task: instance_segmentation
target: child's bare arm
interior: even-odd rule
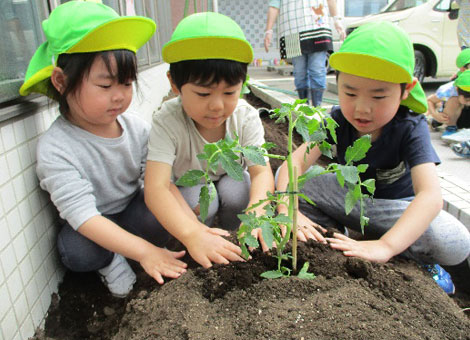
[[[435,95],[437,94],[431,94],[431,95],[427,97],[428,109],[428,114],[435,118],[436,114],[437,114],[438,106],[442,104],[442,101]]]
[[[428,227],[431,222],[439,213],[442,208],[442,199],[440,187],[434,163],[426,163],[415,166],[411,170],[413,185],[416,196],[392,228],[378,240],[374,241],[356,241],[339,234],[335,234],[335,238],[329,239],[333,248],[342,250],[345,255],[358,257],[377,262],[387,262],[390,258],[403,252],[421,236]]]
[[[184,207],[185,203],[184,199],[176,197],[173,192],[176,188],[171,187],[170,177],[171,175],[171,166],[167,164],[159,162],[147,161],[145,180],[145,200],[148,207],[167,231],[184,244],[195,261],[207,268],[211,266],[212,262],[217,263],[227,263],[230,261],[242,260],[241,256],[241,248],[223,238],[221,235],[229,235],[225,232],[218,229],[213,230],[192,217],[187,208]]]
[[[458,97],[451,97],[446,103],[446,104],[442,113],[442,116],[444,120],[443,122],[447,124],[448,125],[455,125],[461,113],[463,106],[459,101]]]
[[[185,255],[185,251],[177,252],[172,252],[168,250],[157,247],[149,242],[133,234],[128,232],[110,220],[102,216],[98,215],[89,219],[78,228],[78,232],[89,239],[106,249],[115,252],[139,262],[147,273],[155,279],[158,283],[163,284],[163,276],[173,278],[177,278],[186,271],[187,265],[178,259]]]

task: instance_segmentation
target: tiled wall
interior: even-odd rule
[[[35,151],[38,138],[50,125],[57,115],[53,107],[46,106],[44,110],[19,116],[0,123],[0,340],[13,340],[27,339],[33,335],[36,327],[40,326],[50,305],[52,292],[57,292],[58,284],[63,276],[64,270],[59,261],[55,246],[57,230],[57,215],[48,195],[39,188],[35,170],[36,160]],[[140,95],[134,97],[132,108],[137,109],[143,118],[150,121],[153,110],[160,105],[162,98],[169,92],[169,85],[166,77],[167,65],[159,65],[141,73],[139,77],[139,87]]]

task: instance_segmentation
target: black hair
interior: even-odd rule
[[[470,92],[464,90],[458,87],[457,88],[458,95],[460,95],[464,97],[466,99],[470,98]]]
[[[231,60],[217,59],[206,59],[204,60],[189,60],[172,63],[171,62],[169,72],[173,82],[179,90],[187,83],[192,83],[199,86],[208,86],[212,84],[217,84],[224,80],[230,87],[246,80],[248,64]]]
[[[113,50],[109,51],[105,51],[85,53],[62,54],[58,57],[57,66],[62,69],[67,79],[65,89],[61,93],[54,87],[49,78],[48,91],[48,96],[59,103],[59,110],[62,115],[67,116],[69,112],[69,107],[66,99],[68,95],[76,92],[79,88],[84,78],[89,76],[90,69],[96,58],[101,57],[105,64],[108,71],[120,84],[124,84],[130,81],[136,81],[137,77],[137,62],[135,53],[129,50]],[[113,74],[111,66],[111,56],[115,57],[117,68],[117,74]]]
[[[400,83],[401,96],[403,96],[404,93],[406,89],[407,83]],[[336,70],[336,82],[338,82],[338,77],[340,73],[341,72]]]

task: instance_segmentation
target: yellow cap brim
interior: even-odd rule
[[[168,63],[173,63],[185,60],[221,59],[232,60],[244,63],[250,63],[253,59],[253,51],[249,43],[241,39],[225,37],[212,37],[203,37],[183,39],[178,41],[171,42],[165,45],[162,51],[163,60]]]
[[[370,55],[358,53],[346,52],[338,52],[331,55],[330,59],[330,65],[336,70],[354,75],[371,79],[395,83],[412,83],[412,78],[409,73],[400,66],[390,61]]]

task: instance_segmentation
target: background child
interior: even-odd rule
[[[348,36],[338,52],[331,56],[330,63],[338,71],[337,80],[340,106],[333,109],[331,115],[339,125],[336,131],[338,138],[337,148],[338,162],[344,164],[346,148],[362,135],[371,134],[372,147],[361,162],[369,165],[362,179],[374,178],[376,182],[375,200],[367,200],[366,214],[370,219],[364,233],[368,240],[358,241],[338,233],[327,240],[333,248],[343,251],[344,255],[357,257],[376,262],[385,262],[399,254],[423,264],[434,264],[455,265],[467,258],[470,252],[470,235],[467,229],[451,215],[442,210],[442,198],[436,169],[439,159],[432,147],[425,115],[417,114],[426,112],[426,103],[424,93],[418,81],[413,77],[414,63],[413,47],[406,33],[396,26],[387,22],[377,22],[361,26]],[[357,205],[349,215],[345,215],[344,200],[347,191],[338,184],[334,174],[318,176],[305,184],[304,191],[317,205],[312,206],[305,202],[300,202],[300,208],[305,217],[324,226],[347,227],[360,232],[360,210]],[[301,174],[305,172],[322,154],[316,146],[304,157],[308,144],[304,144],[295,151],[293,159]],[[449,294],[455,290],[447,273],[439,267],[433,267],[440,272],[439,283]],[[285,163],[281,169],[278,181],[278,190],[286,190],[287,174]]]
[[[462,135],[462,131],[456,132],[460,129],[470,127],[470,112],[467,107],[470,102],[470,93],[458,88],[455,84],[455,80],[440,86],[437,90],[435,94],[428,96],[428,112],[432,117],[432,127],[435,128],[443,124],[447,125],[442,135],[443,140],[453,139],[459,135]],[[459,69],[456,77],[469,68],[470,62],[470,49],[465,49],[459,53],[455,63]]]
[[[169,236],[146,207],[143,198],[142,179],[145,166],[149,125],[138,117],[126,112],[132,99],[133,83],[137,74],[136,51],[155,33],[155,22],[145,17],[121,17],[110,7],[93,2],[71,1],[57,7],[43,23],[46,40],[38,49],[30,62],[24,83],[20,89],[22,96],[36,91],[58,101],[61,114],[39,141],[37,149],[37,172],[41,187],[49,192],[52,200],[65,222],[58,236],[57,245],[63,264],[71,270],[81,272],[97,270],[113,295],[124,298],[132,288],[136,277],[124,256],[138,261],[149,275],[163,284],[162,275],[177,279],[185,270],[186,265],[177,259],[183,256],[184,252],[175,253],[155,246],[164,244]]]
[[[163,59],[171,65],[168,74],[172,90],[179,96],[164,103],[159,111],[155,113],[149,141],[149,149],[145,185],[146,201],[150,209],[167,230],[184,244],[195,261],[207,268],[213,263],[225,263],[241,259],[241,248],[221,237],[228,235],[228,231],[209,227],[218,212],[220,228],[235,229],[241,224],[237,216],[248,206],[266,197],[266,192],[274,190],[274,182],[270,165],[255,165],[245,158],[241,159],[242,165],[249,169],[244,175],[244,182],[237,181],[229,177],[221,167],[211,175],[216,184],[216,197],[209,207],[209,217],[205,225],[198,220],[198,201],[201,185],[189,188],[175,187],[171,184],[189,170],[206,170],[206,162],[198,159],[197,154],[202,153],[205,144],[218,141],[228,135],[233,139],[237,135],[242,146],[252,145],[261,146],[264,142],[264,131],[257,110],[239,98],[247,72],[247,65],[252,61],[253,52],[240,27],[231,19],[218,13],[209,12],[190,15],[181,21],[176,28],[169,43],[164,46],[162,51]],[[261,206],[254,210],[258,215],[264,212]]]

